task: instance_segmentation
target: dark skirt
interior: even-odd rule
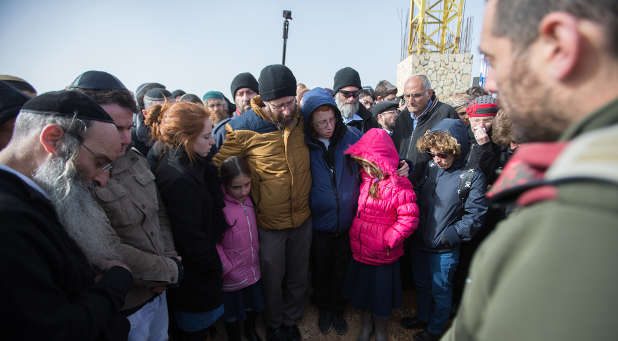
[[[356,308],[371,311],[376,317],[385,318],[390,317],[393,309],[401,308],[402,304],[402,299],[401,278],[399,260],[393,263],[378,266],[365,264],[352,259],[348,269],[348,273],[344,288],[344,297]]]
[[[232,292],[223,292],[224,309],[223,320],[227,322],[243,321],[246,320],[246,311],[261,312],[264,308],[264,299],[262,289],[262,283],[260,279],[258,282],[245,288]]]

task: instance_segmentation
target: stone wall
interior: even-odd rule
[[[464,91],[471,86],[471,79],[473,58],[472,54],[426,54],[422,55],[411,55],[397,65],[397,86],[399,90],[398,96],[403,94],[404,82],[411,76],[417,74],[423,74],[428,77],[435,92],[439,98],[445,98],[453,94]]]

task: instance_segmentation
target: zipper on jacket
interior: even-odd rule
[[[293,178],[294,178],[292,170],[289,161],[287,157],[287,147],[285,141],[285,127],[281,130],[282,144],[285,158],[289,173],[290,173],[289,190],[289,207],[291,223],[292,223],[292,227],[296,227],[296,224],[294,222],[294,216],[292,199],[293,183]]]
[[[336,171],[335,169],[331,169],[331,183],[332,185],[335,198],[336,206],[336,219],[337,219],[335,232],[339,232],[340,230],[340,202],[338,194],[336,179]]]
[[[247,214],[247,209],[244,203],[245,202],[240,203],[243,209],[247,222],[248,229],[250,241],[251,255],[252,261],[252,265],[255,265],[255,252],[253,246],[253,238],[251,230],[251,225],[248,213]],[[254,266],[250,266],[253,274],[253,275],[254,280],[256,277]]]

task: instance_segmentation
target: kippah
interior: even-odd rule
[[[127,90],[120,80],[111,74],[103,71],[86,71],[78,76],[68,87],[72,89],[76,88],[80,89],[99,90]]]
[[[110,123],[114,123],[113,119],[89,96],[78,91],[62,90],[44,93],[31,99],[24,104],[21,110],[37,114],[58,116],[67,117],[74,117],[78,119],[103,122]]]
[[[34,88],[33,86],[23,79],[15,76],[9,75],[0,75],[0,81],[4,81],[8,83],[19,90],[23,90],[35,93],[37,92]]]
[[[173,97],[175,97],[182,96],[186,94],[186,92],[181,89],[177,89],[177,90],[172,91],[172,93],[171,93]]]
[[[489,95],[484,95],[476,98],[469,103],[466,109],[466,111],[469,117],[480,117],[495,116],[498,111],[498,107],[496,99]]]
[[[214,98],[222,100],[224,100],[224,96],[221,92],[217,91],[208,91],[203,95],[202,99],[204,102],[208,99]]]
[[[29,97],[25,95],[20,91],[8,83],[0,80],[0,124],[2,124],[10,119],[16,117],[19,111],[23,104],[29,100]]]

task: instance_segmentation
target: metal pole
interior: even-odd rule
[[[289,21],[287,18],[284,22],[283,29],[283,50],[282,61],[282,65],[285,65],[286,51],[287,39],[288,37]]]

